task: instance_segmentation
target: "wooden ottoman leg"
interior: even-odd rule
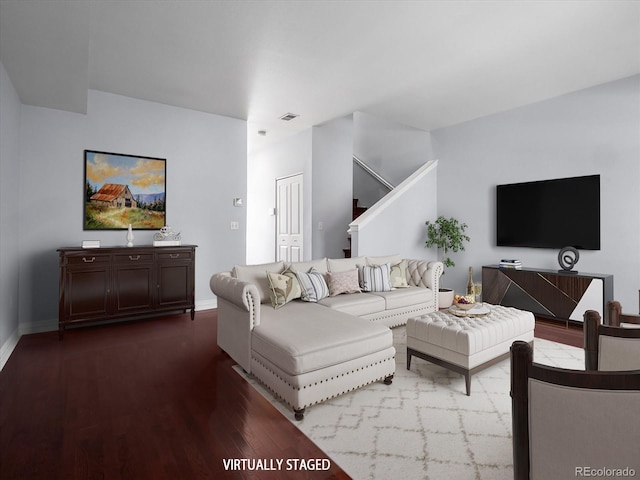
[[[299,421],[303,419],[305,410],[304,408],[300,409],[294,409],[295,417],[295,419]]]
[[[394,376],[395,375],[390,375],[384,378],[384,384],[388,385],[392,384],[392,380]]]
[[[412,356],[411,351],[410,349],[407,349],[407,356],[406,367],[408,371],[410,368]]]
[[[464,375],[465,376],[466,394],[468,396],[470,396],[471,380],[471,374],[468,370]]]

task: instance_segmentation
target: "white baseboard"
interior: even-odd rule
[[[197,311],[213,309],[217,308],[217,298],[213,298],[215,299],[206,300],[204,301],[196,302],[195,309]]]
[[[11,354],[14,350],[18,343],[20,336],[16,328],[0,348],[0,371],[3,369]]]
[[[58,330],[58,319],[56,318],[54,319],[44,320],[27,323],[21,323],[19,327],[20,335],[32,334],[39,333],[49,332]]]

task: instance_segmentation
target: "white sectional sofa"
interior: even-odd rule
[[[379,380],[390,383],[395,371],[395,354],[390,327],[406,324],[408,318],[437,310],[438,287],[443,263],[420,260],[404,260],[397,255],[385,257],[361,257],[349,259],[325,259],[287,264],[283,262],[245,266],[236,265],[232,271],[214,274],[209,284],[217,297],[218,309],[217,344],[245,370],[260,381],[294,410],[296,419],[302,419],[306,407]],[[375,291],[360,292],[363,281],[366,288]],[[306,300],[298,299],[297,288]]]

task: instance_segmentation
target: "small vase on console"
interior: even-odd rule
[[[128,227],[127,238],[126,236],[127,242],[127,247],[133,247],[134,245],[133,243],[134,237],[131,224],[129,224]]]

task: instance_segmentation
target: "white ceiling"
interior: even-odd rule
[[[0,0],[0,57],[23,103],[86,114],[88,88],[247,120],[250,148],[358,110],[428,131],[640,73],[640,2],[635,0],[481,1],[322,1],[90,0]],[[288,123],[278,119],[289,111],[301,116]],[[265,138],[254,135],[259,129],[269,132]]]

